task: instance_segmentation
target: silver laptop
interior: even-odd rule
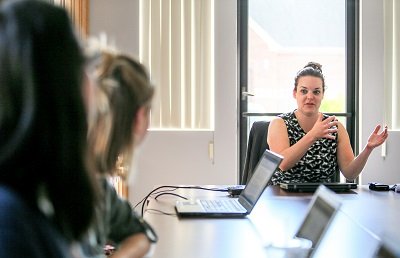
[[[267,150],[263,153],[262,157],[257,166],[252,177],[241,193],[238,198],[228,198],[224,196],[216,197],[213,199],[201,199],[185,201],[178,201],[175,206],[176,211],[179,217],[244,217],[250,213],[270,181],[274,172],[275,172],[284,157]]]
[[[305,216],[302,222],[295,235],[295,237],[304,238],[312,241],[312,246],[314,249],[318,245],[340,207],[342,202],[340,198],[334,192],[323,185],[320,185],[317,190],[314,194],[311,201],[309,205]]]

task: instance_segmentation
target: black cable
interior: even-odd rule
[[[160,189],[165,188],[175,188],[172,190],[174,190],[178,189],[174,186],[162,186],[158,187],[154,189],[147,195],[143,198],[141,202],[142,202],[141,212],[142,218],[144,214],[144,205],[145,205],[147,200],[152,194]]]
[[[161,193],[155,196],[154,198],[156,201],[158,197],[164,195],[171,195],[176,196],[183,199],[187,200],[189,199],[181,195],[174,193],[164,192],[162,193]]]
[[[145,197],[134,206],[134,208],[137,208],[137,206],[145,201],[148,196],[147,194]],[[149,193],[149,195],[154,194],[158,194],[154,191],[159,189],[160,188],[157,188],[153,190]],[[166,191],[173,191],[177,189],[176,187],[171,187],[175,189],[167,190],[163,190]],[[159,191],[162,192],[164,191]]]
[[[211,191],[226,192],[229,190],[226,188],[211,188],[196,186],[181,186],[163,185],[165,186],[160,186],[156,188],[151,191],[136,205],[134,206],[136,207],[141,203],[142,203],[141,212],[142,218],[144,215],[144,205],[149,203],[147,201],[149,197],[157,191],[163,188],[172,188],[172,189],[168,191],[173,191],[181,188],[182,189],[195,189]],[[167,190],[165,190],[161,192],[167,192]]]

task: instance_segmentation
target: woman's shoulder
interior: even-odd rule
[[[285,125],[286,126],[290,123],[295,119],[294,111],[292,112],[284,113],[280,114],[273,119],[272,118],[271,123],[273,120],[275,124]]]
[[[277,116],[275,117],[274,118],[270,120],[270,123],[269,128],[273,128],[271,129],[269,130],[272,130],[275,128],[275,129],[280,130],[284,127],[286,127],[286,121],[283,117]]]
[[[37,209],[31,207],[15,192],[9,188],[0,185],[0,242],[7,243],[0,251],[0,257],[44,257],[45,254],[53,254],[46,257],[68,257],[69,253],[66,240],[62,237],[51,222]]]
[[[291,112],[283,113],[277,116],[278,117],[284,120],[290,120],[294,118],[295,117],[294,112],[294,111]]]
[[[284,121],[284,119],[280,116],[282,115],[280,115],[273,117],[270,121],[270,125],[272,124],[276,124],[283,123]]]
[[[23,210],[28,210],[28,208],[24,201],[20,198],[18,194],[9,188],[5,186],[0,186],[0,222],[4,220],[8,214],[16,214],[10,218],[17,216],[21,216],[24,214]]]

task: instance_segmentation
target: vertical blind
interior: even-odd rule
[[[151,128],[156,129],[213,129],[214,109],[214,13],[213,0],[140,0],[140,61],[149,69],[151,78],[156,88],[156,92],[151,115]]]
[[[400,2],[397,0],[385,0],[384,5],[385,19],[384,21],[385,59],[384,69],[385,73],[385,98],[386,108],[385,106],[386,113],[385,117],[391,130],[400,130],[400,53]]]

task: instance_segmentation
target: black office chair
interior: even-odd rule
[[[252,125],[249,136],[246,155],[244,167],[241,177],[240,184],[247,184],[247,183],[253,174],[254,170],[260,159],[265,150],[270,148],[268,147],[267,140],[268,129],[270,121],[255,121]]]

